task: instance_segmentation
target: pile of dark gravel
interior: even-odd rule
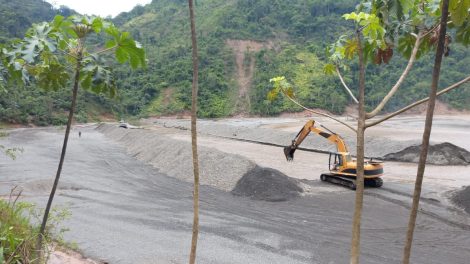
[[[286,201],[300,196],[303,190],[299,185],[298,180],[289,177],[277,170],[257,166],[249,171],[237,182],[236,187],[232,190],[232,194],[240,196],[245,196],[257,200],[262,200],[274,202],[281,201]]]
[[[447,142],[443,143],[429,146],[427,159],[427,163],[431,164],[440,165],[470,165],[470,153],[465,149],[459,147]],[[384,158],[386,160],[396,161],[413,162],[417,163],[419,160],[421,146],[419,145],[408,147],[398,152],[385,155]]]
[[[470,214],[470,186],[466,186],[461,190],[456,193],[452,198],[452,201],[457,205],[462,208],[468,213]]]

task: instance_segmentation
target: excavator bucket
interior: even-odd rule
[[[291,146],[288,146],[284,147],[284,153],[286,157],[287,161],[292,161],[294,158],[294,153],[296,149]]]

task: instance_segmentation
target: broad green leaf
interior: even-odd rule
[[[357,52],[358,48],[358,43],[356,39],[348,39],[345,44],[344,47],[344,55],[346,59],[352,59]]]
[[[119,35],[120,35],[119,31],[115,26],[111,24],[110,26],[109,24],[109,26],[105,28],[105,32],[116,39],[117,40],[119,39]]]
[[[449,8],[451,19],[454,24],[458,26],[460,26],[465,22],[469,15],[470,1],[470,0],[450,0],[449,4]]]
[[[55,91],[66,86],[69,80],[70,76],[66,70],[64,66],[58,63],[48,64],[38,66],[38,73],[35,77],[37,81],[38,86],[46,90],[53,90]]]
[[[129,38],[128,34],[124,34],[125,32],[122,34],[127,36],[122,36],[119,38],[123,40],[118,43],[118,47],[115,52],[118,62],[123,63],[129,61],[132,68],[136,68],[140,66],[145,66],[145,53],[143,49],[139,43],[130,38]]]
[[[121,47],[117,47],[115,51],[115,55],[118,62],[121,63],[121,64],[126,62],[129,58],[128,54],[125,50],[125,49]]]
[[[271,102],[275,100],[276,100],[277,96],[279,92],[279,90],[277,89],[272,89],[272,90],[268,92],[267,97],[267,99]]]
[[[470,43],[470,21],[468,21],[465,23],[460,27],[459,26],[456,32],[456,41],[465,45],[469,45]]]
[[[91,74],[88,72],[82,72],[81,75],[81,79],[82,79],[80,83],[81,87],[85,89],[86,90],[90,90],[92,85],[92,74]]]
[[[91,25],[92,29],[96,32],[94,33],[100,33],[103,27],[103,22],[101,18],[99,17],[95,17],[92,22]]]
[[[105,44],[105,48],[107,49],[113,47],[117,45],[115,40],[113,38],[112,40],[108,40]]]
[[[60,15],[56,15],[53,20],[52,25],[55,28],[60,28],[60,27],[62,24],[64,20],[64,17]]]
[[[336,69],[335,65],[334,65],[330,63],[327,64],[326,63],[323,69],[324,73],[330,75],[334,74]]]
[[[82,79],[81,84],[83,88],[88,89],[96,93],[103,93],[107,94],[111,97],[115,96],[116,83],[115,85],[114,77],[110,69],[96,64],[91,63],[84,67],[82,71]]]
[[[347,20],[353,20],[357,21],[358,15],[354,12],[352,12],[348,14],[343,14],[345,15],[341,16]]]

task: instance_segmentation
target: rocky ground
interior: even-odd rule
[[[328,156],[321,153],[298,151],[294,162],[287,163],[279,146],[230,139],[242,139],[286,146],[306,120],[291,118],[287,119],[234,119],[199,122],[201,174],[201,232],[198,256],[199,263],[346,263],[348,258],[354,191],[318,181],[319,174],[327,169]],[[187,120],[160,120],[147,121],[146,129],[122,129],[115,125],[81,128],[82,138],[78,137],[78,128],[73,131],[62,178],[55,204],[68,206],[74,216],[64,224],[71,229],[65,236],[66,240],[75,242],[86,256],[111,263],[186,263],[189,246],[192,214],[191,187],[192,176],[190,140]],[[469,185],[468,166],[446,166],[428,165],[426,173],[413,253],[413,263],[467,263],[470,225],[470,217],[460,209],[455,207],[452,199]],[[400,261],[416,167],[415,163],[387,162],[384,188],[366,190],[363,230],[363,248],[362,263],[396,263]],[[62,131],[50,129],[17,129],[1,143],[12,146],[24,146],[25,151],[16,161],[0,158],[0,195],[17,185],[23,189],[24,199],[44,205],[59,154]],[[401,150],[419,141],[418,119],[405,118],[395,122],[408,137],[392,132],[387,126],[370,131],[367,148],[368,155],[380,156]],[[433,140],[446,137],[446,141],[468,149],[467,142],[459,144],[458,140],[466,130],[468,122],[454,121],[452,129],[439,127],[447,121],[438,119]],[[304,146],[326,150],[332,147],[311,136]],[[322,120],[325,126],[344,135],[349,143],[354,139],[348,131]],[[466,195],[455,198],[459,201],[466,201]]]

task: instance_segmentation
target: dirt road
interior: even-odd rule
[[[71,219],[64,223],[71,230],[64,235],[66,240],[76,242],[86,256],[112,263],[186,263],[188,258],[192,215],[191,184],[162,174],[159,170],[144,164],[126,153],[125,149],[92,128],[82,129],[82,137],[72,136],[55,205],[64,205],[70,208],[73,214]],[[321,192],[316,195],[308,195],[292,201],[275,203],[256,201],[238,197],[211,187],[203,186],[201,190],[201,231],[198,254],[198,263],[348,263],[348,257],[354,192],[317,182],[319,188],[332,191]],[[0,195],[6,195],[15,184],[21,186],[26,199],[44,206],[59,155],[62,132],[55,129],[26,129],[13,131],[2,143],[7,145],[22,146],[25,152],[14,161],[0,156]],[[391,197],[383,197],[371,192],[366,196],[362,236],[362,263],[396,263],[400,261],[409,210]],[[412,258],[412,263],[469,263],[470,229],[426,214],[421,214],[418,219]]]

